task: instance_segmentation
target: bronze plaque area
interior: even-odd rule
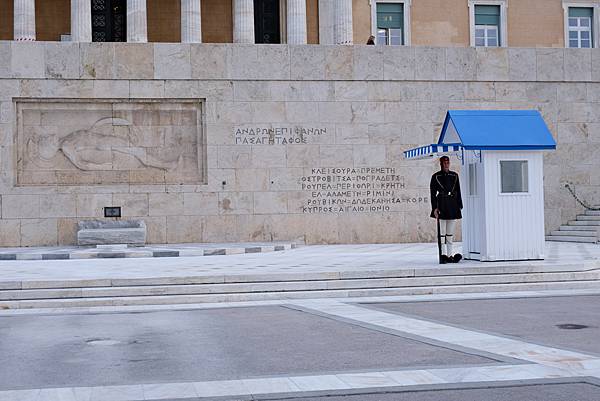
[[[86,101],[37,100],[17,101],[17,185],[23,185],[160,184],[202,184],[204,180],[203,170],[205,154],[202,138],[201,107],[200,102],[111,100]]]

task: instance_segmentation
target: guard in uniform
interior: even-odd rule
[[[462,255],[452,253],[453,237],[457,220],[462,218],[461,210],[463,206],[462,201],[460,187],[459,176],[456,172],[450,171],[450,158],[443,155],[440,159],[440,170],[432,175],[430,185],[430,195],[432,210],[430,217],[439,219],[440,227],[441,250],[441,254],[440,263],[456,263],[462,259]]]

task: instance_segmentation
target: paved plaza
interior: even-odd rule
[[[550,290],[542,288],[520,291],[339,298],[277,299],[247,302],[5,310],[0,311],[0,401],[275,400],[334,401],[485,401],[597,401],[600,397],[600,285],[583,289]],[[279,252],[203,257],[45,261],[6,261],[0,262],[1,282],[37,283],[50,280],[88,280],[112,278],[128,278],[254,275],[285,275],[315,272],[393,271],[439,269],[500,269],[504,264],[466,261],[462,264],[442,267],[435,264],[435,244],[407,244],[403,245],[310,246]],[[548,246],[549,260],[532,262],[510,262],[534,268],[560,269],[567,265],[582,264],[595,271],[600,255],[599,245],[554,243]]]
[[[298,275],[313,273],[333,273],[359,271],[427,270],[452,271],[463,268],[490,268],[520,266],[538,266],[549,270],[575,264],[595,266],[600,260],[600,247],[596,244],[585,244],[546,242],[546,260],[513,262],[479,262],[465,259],[458,264],[439,265],[437,259],[437,248],[435,244],[426,243],[406,244],[324,245],[306,246],[282,252],[250,253],[202,257],[156,258],[120,258],[108,261],[97,259],[68,260],[9,260],[0,262],[1,282],[28,281],[114,279],[133,279],[163,277],[224,276],[237,276],[260,275],[267,277],[283,274]],[[225,244],[213,244],[216,249],[235,249],[244,247]],[[268,244],[252,243],[253,248],[264,248]],[[203,247],[186,245],[191,249]],[[42,254],[38,247],[34,253]],[[456,252],[462,251],[459,243]]]

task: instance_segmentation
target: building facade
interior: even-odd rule
[[[558,143],[557,151],[544,156],[545,222],[550,232],[582,210],[563,184],[571,182],[582,199],[598,204],[600,159],[596,156],[600,143],[600,52],[594,39],[597,14],[594,3],[577,3],[576,11],[559,1],[543,0],[546,7],[516,12],[535,0],[487,2],[415,0],[402,2],[364,1],[302,1],[263,7],[261,16],[278,10],[286,25],[262,24],[262,37],[300,40],[300,44],[255,45],[257,15],[254,1],[111,1],[108,9],[87,1],[2,1],[2,37],[10,40],[0,41],[0,247],[75,244],[78,221],[104,218],[106,207],[121,207],[123,218],[144,219],[151,243],[292,240],[300,238],[309,243],[411,242],[433,240],[436,227],[429,215],[429,177],[438,168],[435,161],[405,162],[402,151],[436,140],[447,109],[539,109]],[[372,33],[379,43],[403,43],[399,46],[331,45],[310,46],[303,43],[322,43],[324,38],[347,44],[350,30],[354,43],[362,43]],[[545,29],[521,27],[519,21],[550,21]],[[565,48],[565,38],[575,41],[580,48]],[[452,157],[453,169],[461,169],[461,159]],[[573,27],[566,35],[562,27],[565,22]],[[239,40],[254,35],[252,44]],[[589,43],[585,34],[587,25],[591,26]]]
[[[364,44],[370,35],[375,36],[377,44],[428,46],[573,47],[597,47],[600,18],[600,2],[592,0],[137,0],[0,0],[0,40],[83,41],[187,42],[222,43],[323,44]]]

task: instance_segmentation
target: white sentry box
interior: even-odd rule
[[[408,159],[419,159],[428,158],[446,153],[455,154],[462,164],[460,176],[463,205],[462,216],[463,254],[464,258],[485,261],[544,259],[544,227],[543,150],[555,150],[556,144],[538,111],[471,110],[467,111],[448,111],[438,144],[428,145],[406,151],[404,156]]]

